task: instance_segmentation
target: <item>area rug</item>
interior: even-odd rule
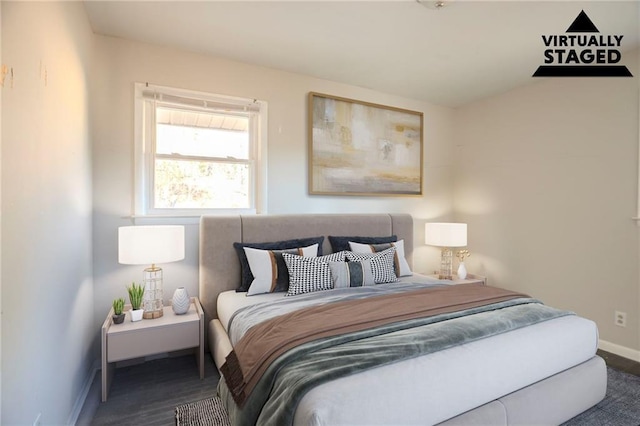
[[[640,378],[608,367],[608,385],[605,399],[595,406],[565,423],[561,426],[640,426]],[[176,408],[176,426],[230,426],[230,422],[221,400],[218,396],[183,405]]]
[[[640,426],[640,377],[622,372],[611,368],[607,368],[608,376],[606,398],[595,406],[566,422],[562,426]]]
[[[178,406],[175,411],[176,417],[176,426],[231,426],[228,416],[221,400],[218,396]]]

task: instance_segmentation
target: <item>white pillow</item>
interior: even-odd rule
[[[403,276],[408,276],[412,275],[412,272],[405,257],[404,246],[404,240],[400,240],[396,242],[377,244],[364,244],[353,242],[349,242],[349,246],[353,252],[362,253],[372,253],[379,252],[390,247],[396,247],[396,252],[395,264],[396,266],[396,274],[398,277]]]
[[[294,253],[306,257],[316,257],[318,250],[318,243],[313,245],[296,249],[270,250],[258,249],[247,247],[243,248],[247,257],[247,260],[254,278],[247,292],[247,296],[278,291],[287,291],[289,279],[288,269],[284,266],[278,267],[277,257],[285,253]],[[277,286],[279,281],[282,286]]]

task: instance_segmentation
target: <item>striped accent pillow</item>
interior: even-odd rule
[[[292,249],[302,247],[306,247],[318,243],[318,251],[317,255],[322,255],[322,249],[324,236],[298,239],[285,240],[272,242],[244,243],[234,242],[233,245],[240,263],[241,275],[240,283],[236,291],[241,292],[247,292],[254,278],[247,260],[244,247],[248,247],[256,249],[269,250],[279,250]]]
[[[339,262],[329,262],[329,265],[331,272],[332,283],[334,288],[341,288],[367,286],[375,284],[370,260],[361,260],[363,261]]]
[[[254,278],[249,287],[247,294],[249,296],[259,294],[272,292],[287,291],[289,286],[289,272],[283,257],[284,252],[308,257],[316,257],[318,250],[318,244],[314,244],[306,247],[280,250],[264,250],[247,247],[244,248],[248,263]]]
[[[380,252],[391,247],[395,247],[396,251],[394,257],[394,264],[395,272],[397,277],[405,276],[409,276],[413,274],[405,257],[404,244],[404,240],[400,240],[396,242],[372,244],[364,244],[350,241],[349,245],[352,251],[359,253],[375,253]]]
[[[394,258],[396,249],[395,247],[391,247],[378,253],[365,253],[347,252],[346,256],[348,261],[359,261],[370,260],[374,281],[377,284],[393,282],[398,281],[394,268]]]

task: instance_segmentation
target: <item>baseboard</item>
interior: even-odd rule
[[[634,361],[640,362],[640,351],[602,340],[598,340],[598,348],[604,351],[609,352]]]
[[[91,372],[88,376],[76,401],[70,414],[69,418],[67,422],[68,425],[75,425],[77,422],[85,402],[90,390],[95,377],[99,370],[100,365],[99,362],[94,361]]]

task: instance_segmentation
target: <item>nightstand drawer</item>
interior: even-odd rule
[[[166,352],[174,351],[199,346],[199,321],[141,330],[132,330],[128,332],[107,336],[107,362],[112,362]]]

